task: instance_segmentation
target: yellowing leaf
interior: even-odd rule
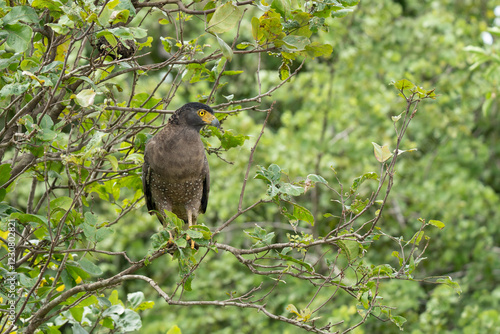
[[[298,311],[296,307],[293,304],[289,304],[286,308],[286,310],[297,315],[298,316],[300,316]]]
[[[386,161],[394,155],[390,152],[390,151],[387,145],[385,145],[381,146],[373,142],[372,143],[374,147],[374,152],[376,159],[380,162],[384,162]]]
[[[76,95],[75,100],[79,105],[83,107],[87,107],[93,104],[95,99],[96,93],[93,89],[85,89]]]
[[[442,222],[437,220],[429,220],[429,224],[439,228],[439,229],[443,229],[445,226],[446,225]]]
[[[181,329],[176,325],[174,325],[174,326],[170,328],[167,332],[167,334],[182,334]]]
[[[66,57],[70,42],[69,38],[67,41],[57,46],[57,50],[56,54],[55,61],[64,61],[65,57]]]

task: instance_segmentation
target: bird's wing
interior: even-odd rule
[[[155,210],[156,210],[156,206],[152,196],[151,189],[151,169],[149,164],[147,160],[147,156],[145,153],[145,161],[143,165],[142,172],[143,190],[148,211]]]
[[[206,210],[208,203],[210,187],[210,175],[208,161],[205,155],[203,173],[204,173],[203,188],[202,198],[201,201],[200,212],[204,214]]]

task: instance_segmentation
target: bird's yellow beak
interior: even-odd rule
[[[201,117],[204,122],[208,125],[210,125],[215,127],[220,128],[220,123],[219,121],[214,115],[207,111],[205,111]]]

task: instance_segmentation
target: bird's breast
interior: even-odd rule
[[[199,177],[203,170],[206,157],[204,147],[197,133],[195,138],[188,137],[183,139],[176,137],[171,140],[157,141],[151,163],[152,168],[159,176],[168,180],[179,182]]]

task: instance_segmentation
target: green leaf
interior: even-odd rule
[[[359,187],[364,181],[369,179],[378,180],[378,176],[377,173],[373,172],[367,172],[361,176],[354,179],[350,189],[351,193],[352,194],[356,192]]]
[[[260,227],[261,226],[256,225],[253,231],[250,231],[244,230],[244,233],[256,240],[257,240],[257,243],[253,246],[256,246],[262,244],[267,245],[271,243],[273,238],[274,238],[274,232],[267,233],[267,231]]]
[[[375,267],[372,272],[373,276],[385,275],[389,276],[393,276],[393,275],[396,271],[394,268],[387,264],[383,264]]]
[[[127,9],[122,9],[124,10],[116,11],[112,12],[111,16],[110,17],[110,22],[111,20],[113,24],[121,23],[119,22],[125,23],[127,22],[130,14],[130,11]]]
[[[183,238],[179,238],[175,240],[175,245],[176,243],[177,247],[181,248],[185,248],[187,245],[187,240]]]
[[[443,229],[445,226],[446,225],[442,222],[438,220],[429,220],[428,224],[432,225],[440,229]]]
[[[355,214],[359,214],[368,204],[369,203],[369,199],[367,199],[364,201],[363,201],[359,199],[355,199],[349,208],[349,210]]]
[[[256,0],[258,1],[254,1],[254,4],[262,11],[266,12],[270,10],[271,6],[267,5],[267,2],[265,6],[262,1],[263,0]]]
[[[80,307],[86,307],[98,303],[98,299],[96,296],[92,295],[90,295],[90,296],[81,301],[77,306]]]
[[[145,299],[144,294],[141,290],[137,292],[127,294],[127,299],[131,304],[132,307],[135,308],[139,306]]]
[[[255,17],[252,17],[251,21],[252,29],[252,35],[255,40],[258,41],[263,37],[263,34],[260,28],[260,22],[259,18]]]
[[[209,22],[207,31],[214,34],[218,34],[226,32],[234,28],[238,23],[242,17],[243,11],[240,7],[233,5],[232,2],[228,2],[223,5],[217,8]]]
[[[90,212],[86,212],[84,216],[84,222],[80,226],[88,240],[94,243],[100,242],[106,238],[114,232],[108,227],[104,227],[98,228],[98,217],[94,214]]]
[[[191,229],[187,229],[189,230],[186,230],[186,233],[190,238],[195,239],[200,239],[204,237],[204,236],[202,232]]]
[[[339,0],[340,3],[345,6],[354,6],[358,4],[360,0]]]
[[[16,6],[8,13],[2,19],[4,24],[8,24],[9,25],[17,23],[18,21],[22,21],[26,23],[38,23],[39,19],[37,14],[35,10],[31,7],[27,6]]]
[[[352,8],[342,8],[331,12],[331,17],[336,18],[341,18],[346,16],[352,12],[353,12],[354,9]]]
[[[86,271],[81,268],[80,267],[78,263],[73,261],[68,261],[67,270],[68,272],[72,277],[75,281],[79,278],[84,279],[89,279],[91,276]]]
[[[122,303],[120,299],[119,300],[118,292],[117,290],[113,290],[108,299],[111,304],[114,305],[122,305]]]
[[[94,276],[98,276],[103,274],[103,272],[100,267],[96,265],[87,259],[85,258],[83,258],[78,262],[81,268],[82,269],[88,273]]]
[[[57,209],[61,209],[65,211],[69,210],[73,202],[73,199],[69,197],[65,196],[61,196],[54,199],[50,202],[50,206],[51,212],[52,212]]]
[[[310,44],[310,39],[304,36],[293,35],[289,35],[285,37],[284,36],[283,41],[287,47],[288,51],[292,52],[295,51],[300,51],[305,49],[306,45]]]
[[[84,309],[83,307],[72,307],[71,309],[70,307],[70,312],[73,317],[77,322],[81,322],[82,320]],[[83,327],[80,331],[83,330],[84,330]],[[75,329],[74,331],[73,329],[73,333],[75,333]],[[84,331],[87,333],[89,332]],[[79,331],[76,331],[78,333]]]
[[[221,50],[225,58],[226,57],[230,63],[231,59],[232,60],[233,55],[233,51],[229,45],[226,42],[216,35],[215,35],[216,37]]]
[[[301,195],[305,191],[303,187],[292,185],[294,184],[286,183],[281,183],[280,185],[280,189],[279,189],[281,193],[286,194],[290,196],[297,196]]]
[[[333,48],[332,45],[328,44],[322,44],[317,42],[313,42],[310,44],[305,46],[305,51],[306,55],[312,58],[314,58],[324,56],[328,56],[333,52]]]
[[[134,309],[136,311],[140,311],[150,309],[154,307],[155,303],[152,301],[146,301],[144,302],[143,302]]]
[[[128,332],[135,331],[139,330],[142,326],[141,318],[138,313],[134,312],[134,311],[129,309],[125,309],[124,313],[122,314],[117,322],[117,325],[121,328],[122,328],[124,332]]]
[[[309,264],[303,261],[287,255],[281,254],[283,253],[278,253],[279,257],[287,261],[290,261],[298,264],[304,267],[307,271],[312,272],[314,271],[313,267]]]
[[[249,136],[239,134],[235,134],[230,130],[226,130],[222,136],[218,136],[221,142],[221,145],[223,149],[227,150],[235,147],[242,146],[247,139],[249,139]],[[219,128],[214,131],[219,131],[219,134],[220,132]]]
[[[96,95],[96,92],[92,89],[84,89],[77,94],[75,98],[76,103],[83,107],[89,107],[89,106],[94,104],[94,100]]]
[[[57,132],[53,131],[54,123],[50,117],[49,115],[44,115],[42,119],[40,121],[40,127],[41,131],[37,134],[37,138],[38,138],[43,141],[48,142],[52,142],[57,136]]]
[[[245,72],[241,70],[237,71],[225,71],[220,74],[223,76],[228,76],[237,75]],[[234,97],[234,96],[232,93],[230,96]],[[227,99],[229,97],[223,96]],[[231,100],[230,98],[229,100]]]
[[[360,249],[361,245],[356,241],[347,239],[342,239],[344,240],[338,240],[336,243],[342,251],[346,256],[349,261],[351,261],[358,257],[360,253]]]
[[[401,331],[403,331],[403,325],[407,320],[407,319],[401,316],[395,316],[391,315],[390,318],[391,322],[392,322],[398,326]]]
[[[8,84],[2,87],[0,91],[0,97],[4,97],[15,96],[20,95],[27,91],[30,86],[30,83],[24,83],[22,84],[18,83],[14,83],[12,84]]]
[[[372,142],[372,143],[374,147],[374,153],[377,160],[382,163],[386,161],[394,155],[390,152],[390,151],[387,145],[385,145],[381,146],[376,143]]]
[[[322,176],[314,174],[309,174],[306,179],[307,180],[312,181],[314,183],[322,183],[327,185],[328,183]]]
[[[289,78],[290,76],[290,68],[287,61],[286,63],[285,60],[281,65],[279,69],[279,76],[280,80],[285,80]]]
[[[273,0],[271,6],[271,8],[275,10],[286,20],[290,15],[291,11],[291,7],[290,0]]]
[[[404,259],[400,257],[400,255],[398,251],[393,251],[392,254],[392,256],[397,258],[399,261],[399,265],[402,265]]]
[[[395,88],[399,90],[407,90],[412,89],[416,86],[413,83],[406,79],[401,79],[403,80],[396,81],[394,84]]]
[[[74,21],[73,21],[66,15],[62,15],[64,16],[61,16],[57,22],[58,23],[47,23],[46,25],[50,26],[57,34],[68,34],[71,28],[72,30],[75,26]]]
[[[265,167],[259,166],[260,170],[256,172],[256,174],[255,178],[260,179],[266,180],[271,183],[278,183],[281,178],[281,169],[278,165],[274,164],[272,164],[266,169]]]
[[[83,328],[79,322],[74,322],[71,327],[72,331],[72,334],[88,334],[88,331]],[[82,310],[82,315],[83,313],[83,307]],[[71,312],[71,309],[70,310]]]
[[[308,38],[312,36],[312,32],[309,27],[309,23],[313,16],[311,14],[300,11],[297,11],[293,13],[294,28],[291,34],[293,35],[304,36]]]
[[[403,112],[396,116],[391,116],[392,121],[395,123],[399,121],[401,117],[404,112],[403,110]]]
[[[106,158],[110,163],[114,172],[118,171],[118,161],[116,157],[112,155],[107,155]]]
[[[8,34],[6,41],[7,45],[13,49],[17,53],[21,53],[27,50],[31,44],[31,39],[33,32],[32,28],[23,24],[17,23],[11,25],[7,24],[3,26],[3,31],[7,32]]]
[[[293,215],[297,220],[301,220],[306,222],[314,226],[314,217],[310,211],[304,207],[299,205],[295,203],[293,203],[294,208]]]
[[[12,169],[10,164],[4,164],[0,165],[0,186],[4,185],[7,181],[8,182],[11,176],[11,173]]]
[[[450,287],[459,295],[461,294],[462,290],[459,284],[458,283],[453,281],[451,277],[447,277],[445,278],[441,278],[436,280],[437,284],[438,283],[444,284]]]
[[[47,217],[39,215],[27,214],[16,212],[15,212],[10,215],[10,218],[19,220],[22,223],[28,223],[34,227],[38,227],[39,225],[46,226],[48,225],[48,222]]]
[[[53,11],[57,12],[60,11],[60,7],[64,5],[59,1],[57,0],[35,0],[31,3],[34,8],[47,9],[50,11],[55,12]]]
[[[13,53],[8,54],[10,53],[5,54],[5,53],[1,56],[9,56],[6,58],[1,58],[0,61],[0,70],[4,69],[10,66],[11,64],[18,63],[22,56],[23,55],[19,53],[11,54]]]
[[[236,45],[236,48],[241,50],[244,49],[248,48],[250,46],[254,46],[254,44],[249,42],[243,42],[241,43]]]
[[[113,306],[110,307],[105,310],[102,314],[103,317],[106,317],[116,315],[120,315],[124,313],[125,309],[123,305],[121,305],[121,301],[117,300],[117,303],[113,303],[112,301]],[[116,292],[116,299],[118,299],[118,295]],[[113,292],[114,293],[116,290],[113,291]],[[110,296],[110,300],[111,302],[111,298]]]
[[[410,243],[414,244],[418,246],[421,240],[424,235],[424,232],[422,231],[418,231],[420,232],[416,232],[410,241]]]

